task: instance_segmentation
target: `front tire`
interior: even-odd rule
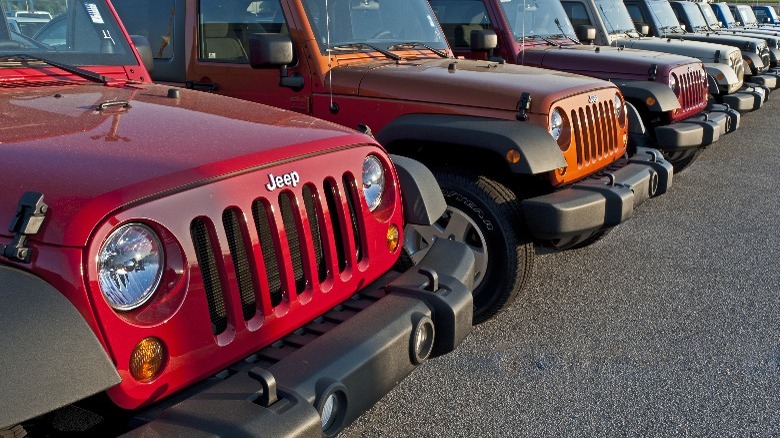
[[[440,170],[434,172],[448,205],[447,212],[431,227],[409,226],[406,233],[404,247],[416,263],[421,259],[435,239],[442,238],[463,242],[472,250],[475,256],[476,268],[473,293],[474,303],[473,324],[479,324],[491,318],[511,304],[524,288],[533,270],[534,250],[533,244],[526,229],[519,202],[514,193],[503,185],[484,176],[469,175],[447,170]]]

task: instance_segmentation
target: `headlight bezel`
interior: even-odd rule
[[[363,198],[367,208],[373,213],[382,205],[387,184],[387,171],[383,162],[379,157],[373,154],[368,154],[363,161],[361,172],[361,187],[363,194]]]
[[[548,124],[548,131],[553,138],[558,144],[560,149],[565,152],[571,147],[571,125],[568,117],[563,109],[555,106],[549,113]]]
[[[614,112],[620,126],[623,127],[627,124],[627,113],[625,103],[625,101],[620,93],[616,93],[613,97]]]
[[[165,246],[158,233],[150,226],[141,222],[128,222],[118,226],[108,233],[98,249],[96,256],[97,279],[98,289],[108,305],[117,312],[128,312],[140,308],[152,298],[160,287],[166,263]],[[129,298],[122,291],[115,291],[111,294],[106,290],[109,285],[104,283],[105,277],[102,270],[107,267],[108,260],[104,260],[104,251],[110,250],[109,244],[122,244],[114,240],[119,239],[133,228],[142,234],[146,234],[147,238],[157,252],[157,267],[151,282],[141,293],[127,299],[125,303],[117,301],[115,295],[119,294],[124,298]],[[139,260],[134,256],[133,268],[137,267],[140,260],[146,260],[148,255]],[[149,263],[143,262],[144,267]],[[142,265],[141,270],[146,270]],[[130,272],[139,270],[134,269]]]

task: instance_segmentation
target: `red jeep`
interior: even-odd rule
[[[138,37],[134,46],[106,0],[50,1],[53,26],[64,26],[61,34],[30,38],[9,30],[0,2],[0,150],[0,220],[11,226],[0,230],[0,370],[0,437],[85,432],[106,436],[131,430],[139,435],[180,436],[196,431],[224,435],[333,435],[367,409],[423,361],[454,349],[472,329],[473,252],[460,243],[440,239],[413,271],[396,271],[405,225],[430,225],[444,213],[446,204],[432,174],[419,163],[399,156],[395,162],[371,137],[301,114],[200,92],[151,84],[135,47],[148,54],[149,45]]]
[[[631,216],[634,207],[655,194],[663,193],[671,182],[671,165],[654,149],[641,148],[634,157],[626,158],[627,118],[624,96],[609,82],[565,73],[493,62],[454,59],[430,6],[423,0],[271,0],[259,2],[248,0],[118,0],[115,6],[130,31],[150,37],[155,55],[153,78],[307,113],[348,126],[373,131],[377,139],[392,152],[418,159],[433,168],[450,208],[434,227],[416,227],[408,234],[405,247],[419,260],[433,242],[441,238],[466,242],[474,251],[477,263],[474,320],[485,321],[515,299],[532,271],[533,241],[563,248],[586,244]]]

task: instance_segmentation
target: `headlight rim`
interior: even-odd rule
[[[369,211],[373,213],[381,206],[383,202],[388,180],[388,172],[382,159],[375,154],[371,153],[364,158],[361,171],[361,187],[365,204]],[[367,193],[366,180],[366,163],[372,160],[376,163],[376,167],[381,171],[381,187],[375,201],[369,203],[369,197]],[[369,188],[375,184],[373,181],[372,184]]]
[[[148,303],[160,288],[165,270],[166,256],[166,246],[159,234],[148,224],[138,221],[121,223],[107,233],[107,234],[98,248],[96,264],[97,272],[97,283],[98,289],[108,305],[116,312],[125,313],[138,309]],[[136,299],[133,304],[123,305],[116,304],[108,295],[104,290],[101,273],[102,261],[101,263],[102,254],[108,243],[122,230],[131,227],[138,227],[147,231],[152,237],[158,249],[159,259],[158,265],[159,267],[154,279],[150,287],[146,288],[140,300]]]
[[[559,146],[562,152],[565,152],[569,150],[571,146],[571,125],[568,117],[565,111],[559,107],[555,107],[549,112],[548,127],[548,131]],[[553,117],[557,114],[560,119],[560,124],[558,127],[559,131],[557,138],[553,131]]]

